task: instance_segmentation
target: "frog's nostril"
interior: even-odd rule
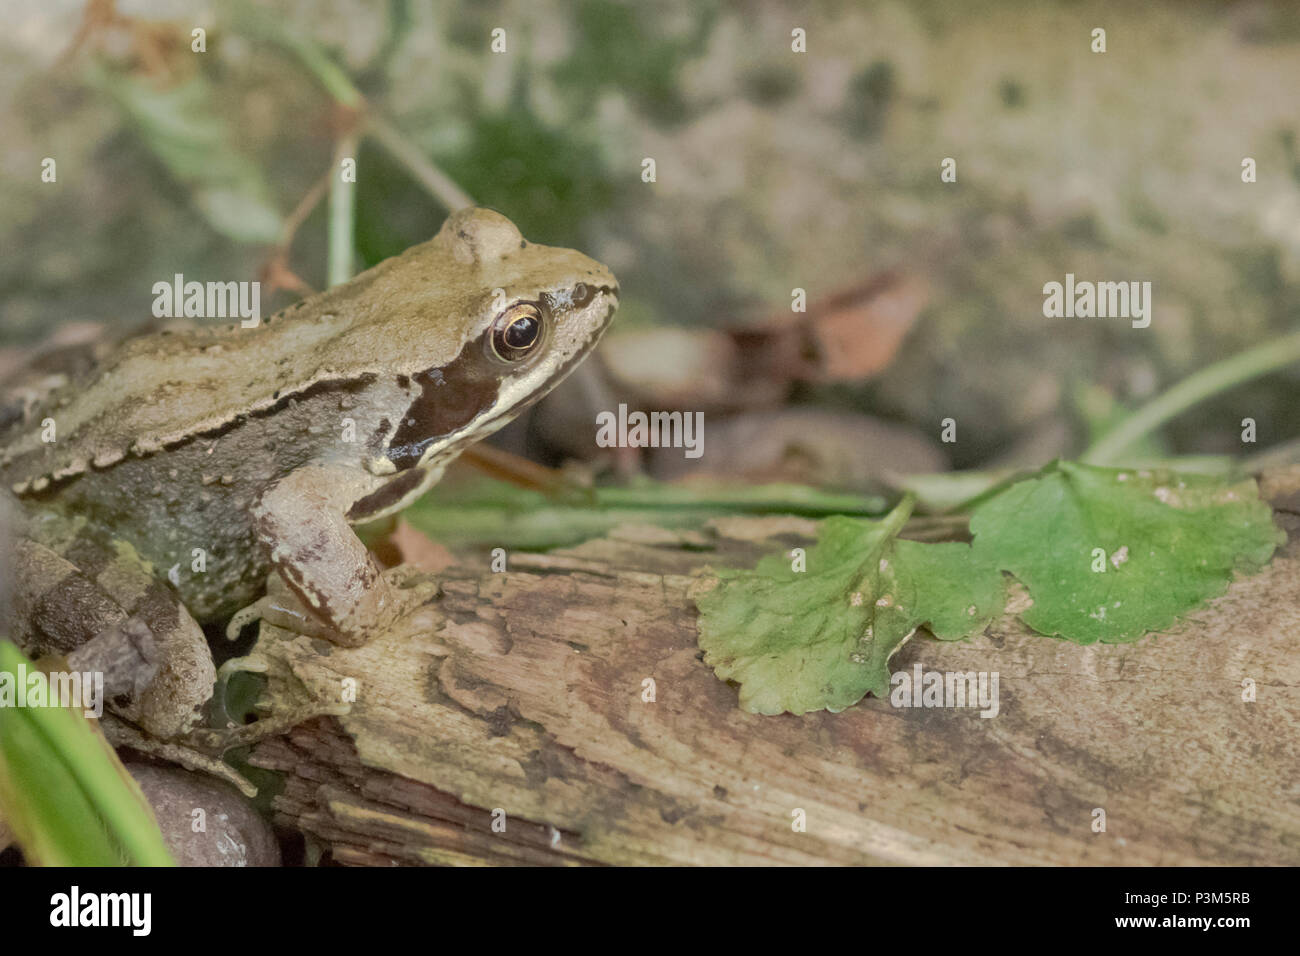
[[[569,297],[569,304],[575,308],[580,308],[589,304],[599,294],[617,299],[618,295],[618,288],[617,283],[602,284],[580,283],[571,290]]]

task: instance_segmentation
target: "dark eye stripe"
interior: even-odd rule
[[[429,445],[472,423],[496,403],[500,380],[485,364],[479,343],[469,343],[455,360],[443,368],[433,369],[413,375],[413,381],[420,387],[420,392],[407,409],[389,444],[387,456],[401,471],[417,464]]]

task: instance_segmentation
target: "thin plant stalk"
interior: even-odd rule
[[[450,177],[427,159],[421,151],[403,134],[382,117],[372,115],[367,118],[365,131],[372,136],[438,201],[450,212],[475,205],[474,200]]]
[[[345,178],[343,163],[350,158],[355,163],[359,141],[356,132],[348,132],[340,137],[336,146],[329,198],[328,283],[331,287],[347,281],[353,276],[354,267],[355,202],[356,190],[355,176]]]
[[[1081,457],[1082,462],[1100,465],[1115,464],[1125,451],[1145,435],[1203,401],[1237,386],[1300,361],[1300,331],[1296,331],[1215,363],[1191,375],[1140,408],[1088,448]]]

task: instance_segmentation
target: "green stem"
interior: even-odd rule
[[[365,114],[364,133],[372,136],[396,159],[401,163],[424,188],[450,212],[475,205],[474,200],[450,177],[426,158],[420,150],[398,129],[368,108],[364,97],[345,70],[339,66],[313,41],[283,27],[265,12],[242,1],[236,4],[237,19],[245,30],[256,36],[278,44],[292,53],[339,105],[356,112]]]
[[[344,70],[339,67],[315,44],[287,31],[281,35],[281,42],[290,50],[298,56],[300,60],[325,88],[332,98],[344,106],[357,111],[363,106],[364,98]]]
[[[424,188],[450,212],[475,205],[474,201],[454,180],[428,160],[419,149],[396,128],[379,116],[372,114],[367,120],[365,131],[376,139],[393,157],[399,161]]]
[[[328,258],[327,281],[331,287],[347,281],[352,277],[355,231],[355,207],[356,185],[354,180],[344,178],[342,164],[345,159],[357,160],[358,136],[354,133],[347,133],[340,137],[336,146],[329,198],[328,243]]]
[[[1164,423],[1204,400],[1246,382],[1300,361],[1300,330],[1215,363],[1193,374],[1143,406],[1102,437],[1083,453],[1080,460],[1087,463],[1103,465],[1113,464],[1135,442]]]
[[[903,529],[911,517],[917,498],[909,492],[905,494],[895,507],[886,515],[881,520],[888,536],[895,536]]]
[[[632,510],[640,509],[675,510],[697,509],[703,511],[792,514],[813,517],[822,517],[833,514],[879,515],[886,510],[885,500],[879,497],[824,492],[798,485],[771,484],[754,486],[724,487],[685,487],[656,485],[649,487],[620,488],[614,487],[594,489],[594,507],[609,509]]]
[[[235,20],[245,31],[261,38],[278,44],[293,53],[326,90],[335,101],[352,110],[360,110],[364,104],[364,98],[345,71],[340,67],[314,42],[293,29],[288,29],[269,13],[247,2],[240,2],[232,5]]]

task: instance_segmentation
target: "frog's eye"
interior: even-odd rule
[[[499,316],[492,327],[490,340],[492,349],[499,358],[508,362],[517,362],[528,356],[541,341],[544,328],[542,313],[538,306],[528,303],[522,303],[513,306]]]

